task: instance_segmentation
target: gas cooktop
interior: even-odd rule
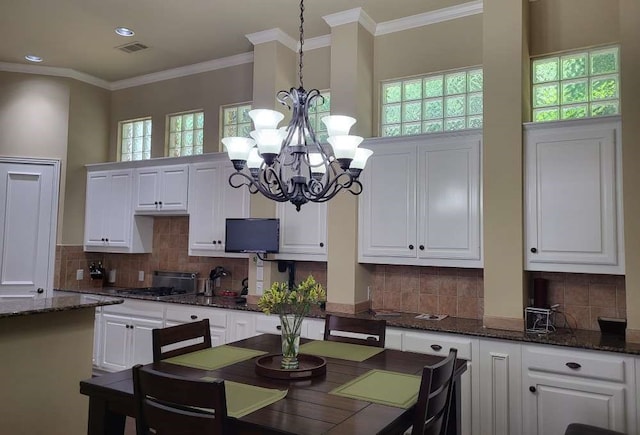
[[[123,289],[118,291],[119,294],[126,295],[134,295],[156,297],[170,296],[186,294],[187,292],[186,290],[172,287],[165,287],[160,286],[156,287],[134,288]]]

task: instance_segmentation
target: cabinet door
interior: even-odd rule
[[[158,210],[164,212],[187,212],[188,186],[188,165],[172,165],[174,166],[161,167],[161,175],[158,200],[159,201]]]
[[[312,255],[309,259],[326,260],[327,250],[327,237],[326,233],[327,211],[326,203],[307,203],[298,212],[291,203],[277,203],[277,216],[280,220],[280,253],[277,258],[302,260],[301,255]]]
[[[219,175],[214,191],[218,205],[214,222],[214,233],[218,242],[218,250],[224,252],[225,232],[226,218],[246,218],[250,216],[250,204],[248,188],[244,186],[237,188],[232,187],[229,183],[229,176],[235,171],[231,163],[226,161],[218,163]]]
[[[218,250],[217,226],[215,223],[215,214],[218,206],[217,199],[214,194],[216,188],[216,184],[220,178],[219,174],[220,170],[219,166],[215,163],[207,163],[205,164],[194,164],[191,169],[191,174],[189,184],[189,197],[192,199],[189,202],[189,247],[190,251],[198,251],[206,253]]]
[[[158,167],[153,167],[149,168],[141,168],[137,169],[135,174],[136,180],[135,184],[136,186],[134,195],[135,199],[135,211],[139,212],[150,211],[156,211],[158,208],[159,195],[161,179],[161,169]]]
[[[477,136],[457,136],[457,137],[438,139],[419,146],[418,191],[418,257],[428,259],[441,259],[480,260],[480,148],[481,138]]]
[[[105,199],[106,210],[105,227],[105,236],[107,240],[106,244],[111,247],[120,247],[127,248],[131,246],[131,231],[133,218],[131,210],[131,204],[132,172],[128,170],[126,171],[115,171],[110,174],[110,179],[109,184],[110,190]]]
[[[627,433],[625,413],[625,386],[621,384],[604,383],[586,379],[558,377],[529,371],[524,379],[525,383],[523,391],[523,427],[525,435],[563,435],[569,423],[582,423],[606,428]]]
[[[230,329],[229,334],[229,341],[232,342],[252,337],[256,335],[256,314],[237,311],[233,313],[229,313],[228,325]]]
[[[618,225],[616,187],[616,126],[568,127],[527,131],[526,150],[526,261],[528,270],[539,270],[600,273],[623,273],[623,265],[618,256]]]
[[[131,342],[129,366],[131,367],[136,364],[146,364],[153,361],[152,332],[154,328],[163,328],[163,323],[161,319],[154,319],[132,318],[129,319]]]
[[[128,368],[128,358],[130,345],[129,338],[129,320],[125,317],[106,313],[102,313],[102,326],[101,330],[102,336],[101,343],[102,343],[100,367],[106,370],[113,371],[120,371]]]
[[[107,202],[111,197],[110,176],[108,172],[100,172],[88,173],[87,184],[85,210],[85,233],[84,242],[85,246],[102,246],[105,244],[106,230],[104,223],[106,219],[107,207]]]
[[[407,145],[395,143],[381,147],[373,147],[374,151],[361,178],[364,190],[360,196],[359,255],[361,262],[377,262],[384,257],[413,258],[417,257],[416,216],[416,144]]]

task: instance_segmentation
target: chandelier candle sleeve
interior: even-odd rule
[[[321,121],[327,126],[328,144],[320,144],[309,120],[309,109],[325,100],[317,89],[306,91],[303,86],[302,66],[304,38],[304,0],[300,4],[299,87],[278,92],[276,99],[291,111],[291,119],[287,127],[278,129],[278,125],[285,115],[277,111],[266,109],[253,109],[249,113],[255,129],[250,133],[251,138],[228,137],[221,139],[236,171],[229,176],[229,184],[236,189],[246,185],[252,194],[259,192],[269,199],[279,202],[292,202],[298,211],[307,202],[327,202],[343,189],[357,195],[362,192],[362,185],[358,179],[373,151],[358,148],[364,138],[348,134],[355,122],[355,118],[339,115],[326,116]]]

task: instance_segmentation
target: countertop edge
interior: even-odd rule
[[[49,298],[45,298],[31,299],[31,298],[12,300],[0,302],[0,319],[6,318],[27,316],[55,312],[69,311],[78,309],[93,308],[110,305],[121,304],[125,301],[121,298],[117,298],[102,296],[99,300],[94,297],[88,298],[85,293],[77,295],[55,295]]]

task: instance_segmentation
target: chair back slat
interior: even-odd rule
[[[415,406],[412,435],[442,435],[446,433],[446,424],[449,417],[449,412],[451,401],[453,385],[453,378],[457,353],[457,349],[451,348],[448,356],[438,363],[431,366],[425,366],[423,370],[420,388],[418,396],[418,400]]]
[[[324,340],[380,347],[385,347],[386,324],[386,320],[382,319],[364,319],[344,317],[327,314],[325,320]],[[331,331],[361,334],[367,337],[348,337],[332,334]]]
[[[157,371],[152,368],[136,365],[133,369],[134,393],[137,409],[136,427],[138,435],[148,435],[151,428],[157,434],[186,435],[205,434],[223,434],[226,425],[225,421],[227,414],[225,388],[223,380],[208,381],[189,379]]]
[[[164,359],[204,349],[210,348],[212,344],[209,319],[207,318],[199,321],[163,328],[152,329],[153,362],[157,362]],[[172,345],[177,345],[190,340],[200,340],[195,343],[185,344],[177,348],[162,351],[164,347]]]

